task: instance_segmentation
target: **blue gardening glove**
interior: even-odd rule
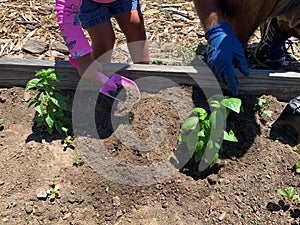
[[[236,67],[245,75],[248,75],[249,73],[247,62],[242,45],[234,34],[232,28],[229,24],[224,22],[213,26],[208,29],[205,35],[209,45],[207,55],[207,64],[213,72],[218,80],[227,84],[233,95],[236,96],[238,93],[238,81],[233,69]]]

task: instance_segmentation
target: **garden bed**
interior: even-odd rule
[[[0,128],[0,224],[56,224],[60,225],[99,224],[149,224],[153,225],[178,224],[232,225],[247,224],[298,224],[299,210],[295,205],[281,207],[282,197],[275,192],[280,188],[295,187],[299,193],[299,175],[295,174],[293,169],[298,157],[291,145],[285,139],[271,135],[269,124],[278,118],[290,98],[299,95],[299,75],[287,77],[284,70],[272,75],[270,71],[252,71],[249,77],[239,76],[241,98],[243,102],[244,113],[230,115],[227,122],[227,129],[233,129],[239,141],[238,143],[223,142],[223,151],[217,164],[210,170],[200,173],[191,161],[183,168],[169,176],[164,180],[145,186],[137,186],[123,183],[128,180],[124,173],[124,182],[120,182],[121,176],[106,176],[101,169],[110,169],[109,160],[106,166],[85,160],[83,164],[80,152],[84,152],[80,143],[90,143],[99,137],[78,136],[74,142],[75,148],[64,149],[62,142],[64,135],[41,133],[32,122],[35,113],[33,109],[25,109],[33,93],[24,93],[24,86],[29,79],[33,78],[36,71],[42,68],[55,67],[59,74],[67,75],[60,87],[73,90],[63,90],[71,105],[79,77],[67,62],[58,60],[68,60],[68,53],[61,36],[55,17],[55,1],[38,1],[0,0],[0,8],[2,15],[0,29],[2,39],[0,41],[0,119],[4,120]],[[186,98],[201,106],[205,104],[202,93],[191,86],[195,82],[187,74],[202,75],[205,82],[211,73],[208,68],[129,65],[122,73],[132,79],[137,79],[145,76],[167,78],[187,87],[167,88],[156,94],[142,92],[143,98],[132,108],[129,121],[118,115],[109,113],[111,102],[102,96],[98,100],[98,104],[92,114],[96,116],[96,127],[101,138],[111,157],[127,165],[148,167],[164,160],[180,146],[177,139],[183,119],[189,115],[192,109],[180,103]],[[183,54],[194,53],[198,45],[205,47],[204,32],[191,1],[178,1],[174,3],[163,1],[141,1],[150,48],[151,63],[170,63],[170,48],[179,47]],[[151,135],[164,137],[160,145],[148,151],[136,151],[133,139],[115,135],[108,121],[117,121],[119,135],[126,134],[126,125],[130,124],[135,135],[148,143]],[[116,48],[118,57],[114,62],[124,62],[122,57],[125,38],[117,25],[113,23],[117,39]],[[43,194],[53,183],[60,186],[60,197],[51,202],[48,197],[44,199]],[[256,108],[256,98],[265,99],[273,113],[271,117]],[[43,48],[41,53],[28,52],[24,47],[33,40],[39,40]],[[261,36],[257,31],[249,43],[249,50],[253,52]],[[299,61],[299,40],[294,40],[294,55]],[[144,88],[153,91],[158,85],[153,78],[154,83],[149,82]],[[165,125],[165,133],[157,128],[162,120]],[[120,142],[120,138],[132,147],[128,148]],[[145,173],[140,173],[142,180],[148,178]],[[177,113],[181,108],[182,118]],[[108,65],[116,71],[114,65]],[[287,204],[292,202],[284,200]]]
[[[0,200],[1,204],[0,221],[4,224],[168,224],[293,224],[299,216],[297,207],[293,205],[284,210],[278,203],[283,198],[276,193],[278,188],[298,187],[299,178],[292,170],[298,158],[293,147],[280,137],[271,138],[269,124],[278,117],[286,105],[286,102],[281,102],[271,95],[257,96],[244,95],[240,97],[243,103],[244,111],[239,114],[230,114],[227,123],[227,129],[233,129],[239,141],[238,143],[223,142],[223,151],[217,164],[204,172],[197,171],[191,162],[171,176],[162,181],[146,186],[131,186],[103,176],[95,166],[91,167],[87,161],[81,166],[72,165],[80,148],[75,144],[75,149],[68,148],[64,150],[61,142],[63,135],[47,135],[38,131],[32,121],[34,110],[26,110],[26,106],[31,94],[24,94],[24,89],[19,87],[0,89],[0,115],[4,121],[0,131],[0,147],[1,151],[0,168]],[[108,99],[100,97],[96,109],[97,127],[108,151],[113,158],[129,165],[148,166],[163,160],[179,146],[177,138],[180,133],[180,126],[182,122],[174,105],[185,97],[192,98],[196,104],[204,104],[202,93],[198,90],[190,87],[172,87],[155,94],[142,93],[143,98],[131,109],[130,125],[139,138],[147,140],[151,134],[148,129],[155,126],[154,118],[159,117],[165,125],[165,137],[161,143],[150,151],[141,152],[124,146],[114,132],[110,131],[110,123],[103,122],[112,118],[109,112]],[[55,177],[55,183],[60,185],[60,198],[53,201],[37,199],[36,191],[40,188],[48,189],[52,182],[51,177]],[[271,117],[254,108],[257,97],[265,99],[269,105],[268,109],[273,112]],[[71,103],[75,92],[65,90],[64,93]],[[181,107],[184,118],[190,114],[191,108]],[[119,120],[118,128],[121,132],[126,122]],[[160,129],[154,129],[154,135],[160,134]],[[183,97],[180,93],[185,93]]]

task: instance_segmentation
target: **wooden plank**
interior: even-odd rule
[[[213,88],[217,85],[209,68],[205,66],[198,67],[186,66],[170,66],[119,64],[104,63],[103,65],[105,74],[110,75],[117,72],[131,79],[136,80],[141,89],[149,91],[151,90],[156,91],[163,86],[167,87],[171,85],[169,79],[180,85],[189,85],[198,86],[193,77],[208,89]],[[71,67],[67,61],[32,60],[26,59],[12,59],[0,58],[0,87],[25,86],[28,80],[34,77],[35,72],[43,68],[55,68],[58,74],[64,74],[65,78],[60,86],[64,89],[76,89],[80,78],[76,70]],[[238,75],[240,84],[239,88],[240,94],[250,94],[254,95],[269,94],[273,95],[281,99],[288,99],[300,95],[300,73],[294,72],[279,71],[259,70],[250,70],[250,76],[246,77],[242,75]],[[223,84],[222,87],[225,91],[226,88]]]

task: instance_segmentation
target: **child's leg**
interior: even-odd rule
[[[135,9],[115,16],[116,19],[120,27],[124,34],[125,34],[129,49],[131,57],[134,63],[149,63],[148,48],[148,46],[146,38],[146,34],[144,24],[144,22],[141,11],[139,9]]]
[[[114,46],[115,42],[115,35],[110,21],[107,21],[107,22],[99,24],[91,28],[88,28],[87,30],[89,34],[92,41],[93,55],[96,60],[103,62],[110,62],[111,60],[112,50]]]
[[[112,15],[107,4],[97,3],[91,0],[85,0],[81,1],[79,18],[81,23],[82,27],[87,30],[89,34],[92,41],[93,57],[99,61],[110,62],[111,58],[112,50],[114,46],[115,40],[115,35],[111,24],[110,19]]]

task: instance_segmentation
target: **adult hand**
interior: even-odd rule
[[[102,70],[102,65],[98,61],[93,58],[91,53],[88,54],[83,56],[77,59],[76,60],[77,64],[77,68],[79,75],[84,79],[99,85],[106,85],[111,89],[115,90],[117,89],[117,85],[101,72]],[[76,66],[76,65],[72,65],[75,66]]]
[[[249,71],[243,47],[237,38],[234,34],[231,26],[227,23],[223,22],[210,27],[207,31],[205,35],[209,45],[207,55],[207,63],[219,81],[226,83],[234,96],[238,95],[238,80],[234,72],[234,67],[236,67],[240,70],[242,74],[247,75],[249,74]]]

